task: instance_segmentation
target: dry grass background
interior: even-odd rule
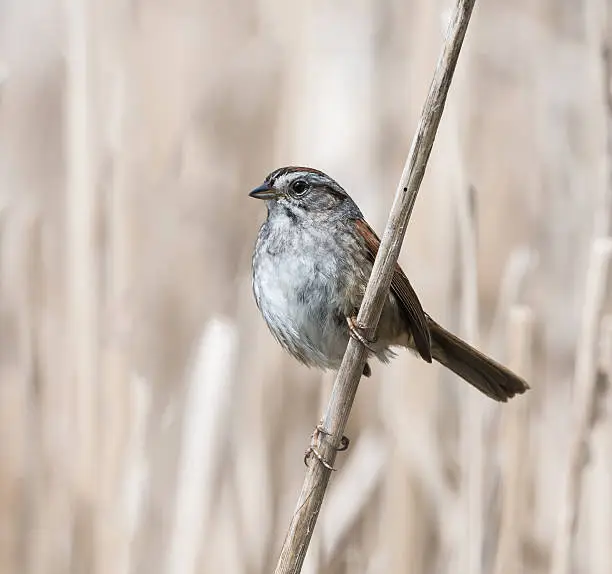
[[[291,2],[231,0],[0,0],[0,572],[21,574],[250,573],[271,572],[304,475],[301,457],[333,379],[298,366],[276,346],[256,310],[250,290],[250,253],[265,209],[245,194],[276,166],[295,162],[323,168],[350,190],[375,228],[382,229],[441,44],[446,2],[381,0]],[[338,462],[305,568],[307,573],[612,573],[612,416],[605,382],[612,372],[612,292],[609,233],[612,216],[612,114],[607,44],[612,38],[609,0],[492,0],[477,4],[446,111],[401,258],[428,312],[529,377],[534,390],[504,407],[493,404],[451,376],[404,355],[362,383],[348,428],[353,447]]]

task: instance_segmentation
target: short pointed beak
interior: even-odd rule
[[[275,190],[265,183],[252,190],[249,194],[249,196],[258,199],[266,200],[275,198],[277,194]]]

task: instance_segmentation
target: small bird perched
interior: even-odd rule
[[[322,172],[311,168],[290,166],[274,170],[249,196],[266,201],[268,214],[259,231],[252,260],[252,283],[256,303],[274,337],[295,358],[306,365],[326,369],[339,369],[350,336],[362,342],[373,356],[386,363],[394,354],[391,347],[408,347],[430,364],[433,358],[492,399],[504,402],[515,395],[524,393],[529,387],[523,379],[442,327],[424,312],[417,296],[401,267],[396,265],[389,293],[382,312],[374,341],[367,341],[356,319],[380,242],[353,200],[337,182]],[[363,375],[370,376],[370,365],[366,363]]]

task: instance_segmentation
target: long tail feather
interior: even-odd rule
[[[482,353],[445,329],[429,317],[428,326],[431,334],[432,344],[432,355],[434,359],[452,371],[486,395],[495,400],[505,402],[517,394],[521,394],[530,388],[527,382],[502,365]]]

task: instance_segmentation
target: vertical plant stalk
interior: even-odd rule
[[[475,393],[467,393],[464,398],[460,427],[460,449],[462,461],[462,511],[466,519],[459,551],[460,569],[475,574],[482,573],[482,560],[484,533],[483,521],[485,500],[483,479],[484,459],[483,443],[484,415],[483,398]],[[461,320],[463,335],[467,341],[477,346],[479,341],[478,322],[478,294],[477,223],[473,198],[475,193],[473,188],[462,186],[458,200],[459,237],[461,256],[461,288],[462,292],[461,313]]]
[[[475,0],[457,0],[449,25],[443,50],[438,62],[430,88],[400,181],[387,224],[358,316],[358,321],[366,326],[366,336],[372,336],[377,326],[406,230],[431,151]],[[331,472],[317,461],[313,460],[309,465],[298,502],[285,539],[276,568],[276,574],[298,574],[301,570],[323,500]],[[336,456],[335,446],[339,444],[344,431],[367,357],[367,348],[351,338],[347,347],[323,420],[324,428],[331,434],[321,440],[320,454],[333,465]]]
[[[612,558],[608,546],[612,536],[612,492],[610,488],[610,478],[612,471],[612,313],[602,317],[598,349],[599,358],[596,378],[597,392],[597,402],[592,413],[598,427],[593,437],[592,469],[589,477],[588,492],[584,492],[589,498],[586,518],[589,522],[588,561],[583,570],[592,574],[609,574],[612,570]]]
[[[573,433],[564,489],[564,496],[561,503],[552,560],[551,574],[569,574],[572,570],[572,539],[576,528],[578,509],[582,488],[583,471],[587,462],[586,451],[595,420],[592,414],[598,399],[600,390],[596,384],[597,345],[601,315],[607,292],[607,279],[612,258],[612,237],[596,239],[593,243],[587,275],[582,323],[576,360],[574,387],[574,402],[576,406],[573,419]]]
[[[126,340],[128,319],[128,303],[132,249],[130,227],[130,190],[126,184],[126,174],[129,155],[126,134],[126,67],[120,57],[115,58],[112,79],[108,84],[111,90],[111,103],[107,121],[100,130],[110,151],[112,181],[100,196],[101,214],[107,231],[100,255],[105,262],[105,277],[104,288],[100,298],[107,312],[101,318],[103,332],[108,333],[100,342],[98,409],[98,511],[96,519],[96,566],[101,572],[130,573],[131,546],[134,540],[128,527],[133,518],[129,517],[128,504],[117,505],[128,489],[127,484],[142,468],[142,453],[133,449],[144,422],[143,415],[146,411],[146,383],[130,374],[130,353]],[[112,44],[115,31],[104,28],[99,31],[103,44]],[[129,503],[140,509],[139,494],[135,493]]]
[[[612,313],[604,316],[601,322],[600,353],[600,368],[604,377],[606,377],[608,383],[608,387],[604,391],[609,393],[612,392]]]
[[[95,243],[97,206],[92,143],[92,120],[89,102],[89,44],[88,23],[89,5],[88,1],[66,0],[65,4],[67,23],[66,133],[66,197],[67,295],[67,302],[69,333],[69,356],[72,384],[74,433],[75,441],[78,445],[74,453],[75,465],[75,484],[83,494],[97,491],[95,465],[97,414],[97,372],[98,294],[96,268],[97,257]]]
[[[166,574],[179,574],[197,571],[201,541],[207,539],[207,530],[211,527],[207,518],[211,516],[211,509],[214,505],[215,480],[225,455],[223,435],[231,403],[232,389],[232,369],[237,346],[237,333],[233,324],[213,318],[208,324],[199,344],[187,391],[181,441],[178,471],[174,521],[165,570]]]
[[[496,574],[503,574],[507,572],[524,572],[523,545],[526,536],[524,528],[528,520],[526,516],[527,510],[528,491],[527,478],[529,469],[525,450],[528,446],[529,426],[528,402],[524,401],[516,401],[506,407],[503,417],[501,442],[504,458],[502,473],[501,513],[500,528],[494,572]],[[532,310],[526,306],[515,305],[510,310],[508,320],[508,366],[527,380],[533,380],[532,358],[534,319]]]
[[[478,288],[478,229],[476,191],[468,182],[466,173],[465,160],[461,145],[461,131],[460,112],[466,113],[469,117],[469,99],[466,83],[463,82],[449,112],[454,125],[453,145],[447,159],[454,174],[454,181],[451,186],[457,223],[458,256],[458,278],[460,285],[459,317],[460,333],[464,340],[478,347],[480,338],[479,327]],[[466,393],[463,397],[460,411],[459,448],[461,462],[460,495],[457,500],[458,514],[466,519],[460,521],[461,529],[456,533],[452,560],[456,569],[473,574],[481,574],[484,532],[483,520],[484,514],[484,482],[483,477],[484,459],[483,444],[484,402],[482,397],[475,393]],[[461,73],[465,76],[471,61],[468,51],[464,50],[465,63]]]
[[[606,126],[607,178],[607,184],[602,195],[601,206],[597,209],[595,229],[598,234],[602,235],[607,235],[612,231],[610,227],[612,220],[612,2],[609,0],[604,0],[605,21],[603,33],[602,52],[602,70],[605,108]]]

